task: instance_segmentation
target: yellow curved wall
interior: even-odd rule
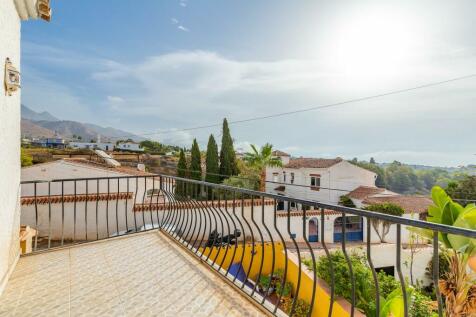
[[[259,274],[262,258],[263,262],[261,275],[270,275],[273,262],[273,249],[275,258],[274,265],[274,271],[280,269],[284,270],[286,259],[282,243],[274,243],[274,248],[272,243],[264,243],[264,247],[259,243],[255,244],[253,250],[253,245],[248,243],[243,250],[243,244],[237,245],[235,253],[235,246],[221,247],[205,248],[204,255],[209,257],[211,261],[225,269],[229,267],[231,263],[239,262],[242,263],[245,273],[249,273],[249,278],[255,281]],[[287,270],[287,280],[294,285],[293,294],[296,294],[296,287],[298,283],[299,276],[301,278],[298,298],[302,299],[310,304],[313,291],[313,273],[306,270],[304,264],[301,265],[301,274],[299,275],[299,267],[297,257],[288,251]],[[328,313],[330,302],[330,296],[320,280],[316,285],[315,300],[312,315],[314,317],[328,317]],[[345,310],[339,302],[334,302],[332,316],[337,317],[347,317],[351,314]]]

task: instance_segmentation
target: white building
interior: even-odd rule
[[[116,146],[115,148],[118,150],[125,151],[139,152],[143,152],[144,150],[140,144],[135,142],[119,142]]]
[[[324,203],[337,204],[341,196],[347,194],[360,186],[366,186],[375,188],[375,182],[377,175],[374,173],[350,163],[340,158],[331,159],[311,158],[290,158],[288,154],[281,152],[277,152],[283,163],[283,168],[266,168],[266,191],[270,193],[280,194],[291,197],[322,202]]]
[[[21,224],[37,228],[39,238],[55,240],[62,240],[83,239],[94,240],[136,229],[136,225],[139,227],[153,223],[157,224],[157,213],[148,212],[145,218],[140,214],[135,212],[136,208],[153,203],[163,202],[164,196],[159,194],[160,181],[149,174],[132,168],[122,167],[112,168],[94,162],[79,160],[59,160],[23,168],[21,172],[21,181],[26,182],[39,180],[46,181],[52,181],[35,184],[23,184],[21,188]],[[53,181],[57,179],[74,179],[70,181]]]
[[[113,151],[114,149],[114,144],[112,143],[105,143],[99,142],[101,143],[81,142],[69,142],[69,147],[75,149],[92,149],[90,150],[99,149],[105,151]]]
[[[1,120],[0,129],[0,161],[0,255],[0,294],[1,294],[20,254],[19,236],[20,208],[19,202],[20,196],[20,141],[21,136],[20,129],[21,94],[20,85],[20,40],[21,20],[41,18],[49,21],[50,13],[48,1],[42,1],[42,5],[38,6],[37,0],[0,0],[0,61],[1,69],[0,116]]]

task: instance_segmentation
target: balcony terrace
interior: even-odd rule
[[[22,256],[0,300],[0,316],[58,315],[123,316],[247,316],[273,315],[278,316],[364,316],[356,278],[355,263],[350,260],[354,248],[361,250],[372,273],[369,277],[377,312],[381,309],[380,292],[375,262],[379,247],[375,242],[370,219],[377,219],[392,223],[395,242],[385,245],[385,256],[393,261],[396,281],[404,295],[409,291],[405,255],[405,231],[408,226],[431,231],[434,238],[423,241],[421,247],[428,251],[433,264],[433,282],[437,282],[439,274],[439,251],[438,232],[476,238],[476,231],[349,208],[162,175],[136,175],[93,178],[59,179],[22,182],[21,224],[36,230],[31,243],[32,254]],[[341,250],[345,258],[347,285],[338,287],[335,277],[339,273],[332,256],[333,248]],[[325,235],[334,229],[335,223],[326,221],[330,215],[342,216],[341,243],[326,243]],[[356,244],[348,242],[347,230],[356,228],[355,223],[348,223],[349,217],[362,217],[363,240]],[[328,258],[329,280],[320,279],[313,269],[320,258]],[[301,205],[302,211],[276,210],[282,200]],[[442,298],[437,290],[434,303],[443,315]],[[404,316],[408,316],[412,303],[404,299]],[[320,242],[309,242],[309,227],[316,226],[311,234]],[[346,298],[340,287],[349,289]]]
[[[0,316],[262,316],[262,312],[196,259],[192,257],[157,230],[78,245],[23,257],[19,261],[4,293],[0,298]]]

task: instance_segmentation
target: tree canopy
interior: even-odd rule
[[[281,167],[282,163],[281,159],[272,155],[273,147],[270,143],[267,143],[258,150],[255,145],[251,145],[252,151],[245,153],[244,160],[246,163],[260,171],[260,190],[265,191],[266,167]]]
[[[447,194],[453,199],[470,200],[476,200],[476,175],[466,175],[464,178],[458,181],[454,181],[449,183],[446,189]]]

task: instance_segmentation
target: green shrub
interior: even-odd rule
[[[376,290],[372,273],[365,256],[354,252],[348,256],[352,264],[353,274],[356,291],[356,307],[363,311],[368,316],[376,316]],[[330,263],[331,261],[334,269],[334,284],[335,294],[344,298],[350,302],[352,297],[352,286],[349,268],[343,252],[339,250],[330,253],[330,257],[322,256],[317,260],[316,267],[317,275],[324,280],[330,285],[331,281]],[[412,288],[412,299],[410,308],[412,313],[410,316],[415,317],[427,317],[432,316],[433,305],[429,305],[431,298]],[[385,272],[381,271],[376,274],[379,282],[379,290],[383,301],[402,288],[400,282],[392,276],[388,275]],[[313,269],[311,260],[306,259],[302,261],[309,269]]]
[[[412,303],[410,309],[410,316],[415,317],[425,317],[432,316],[432,315],[434,311],[434,307],[432,303],[432,299],[428,296],[424,295],[417,291],[414,291],[412,295]]]
[[[259,279],[259,283],[258,283],[260,287],[264,289],[268,289],[271,285],[271,277],[268,275],[261,275]]]
[[[339,199],[339,205],[351,208],[355,208],[356,207],[351,198],[350,198],[346,195],[341,195]]]
[[[342,251],[331,252],[329,257],[325,256],[320,257],[316,263],[317,275],[329,284],[331,283],[330,262],[331,262],[334,269],[334,287],[336,295],[341,296],[350,301],[352,297],[352,288],[351,277],[348,264]],[[374,310],[375,294],[375,287],[374,285],[371,271],[367,265],[367,262],[364,256],[353,252],[349,257],[352,264],[353,276],[355,283],[356,306],[364,311],[367,315],[371,315],[371,311]]]
[[[291,282],[286,281],[283,287],[282,280],[278,280],[276,283],[276,293],[281,296],[284,297],[290,297],[292,292],[292,286],[293,286]]]
[[[377,275],[379,284],[380,295],[386,298],[386,297],[396,289],[400,287],[400,283],[394,278],[396,277],[387,274],[383,271],[379,271]]]
[[[310,310],[310,304],[305,301],[301,299],[297,299],[295,305],[293,313],[293,316],[300,317],[307,317]],[[289,314],[291,313],[292,305],[292,301],[290,305],[287,305],[286,313]]]
[[[21,150],[20,158],[21,160],[21,167],[29,166],[33,165],[33,160],[32,156],[27,153],[22,149]]]

